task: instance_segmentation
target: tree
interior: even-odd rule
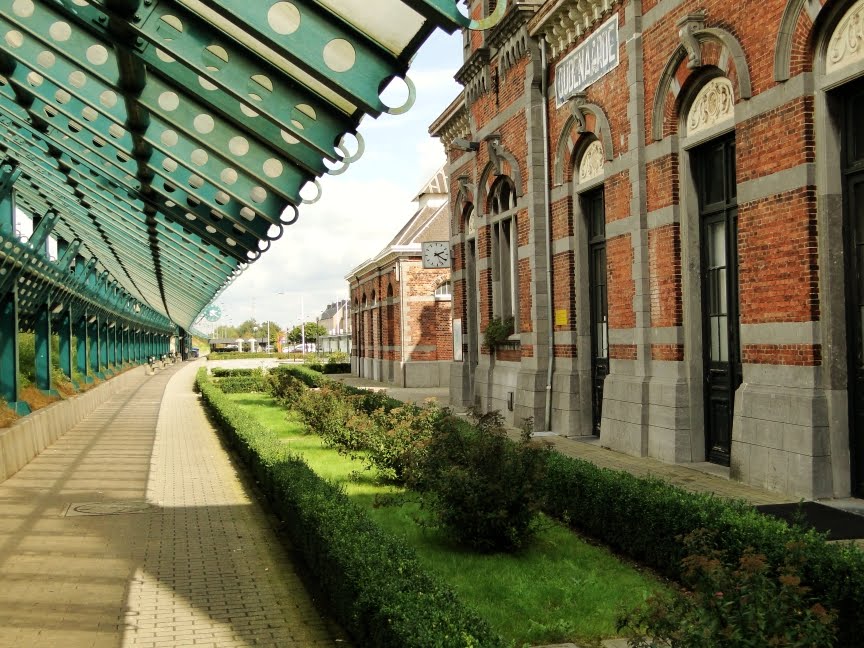
[[[270,345],[275,347],[276,343],[280,336],[281,329],[278,323],[271,321],[264,321],[258,325],[258,329],[256,337],[261,338],[267,337],[268,331],[268,323],[269,325],[269,341]]]
[[[260,338],[260,326],[256,320],[253,318],[243,322],[236,327],[238,337],[242,337],[243,339],[256,338]],[[257,331],[254,329],[258,327]]]
[[[328,334],[326,328],[315,322],[307,322],[305,325],[305,339],[307,343],[316,341],[318,337]],[[301,325],[298,325],[289,330],[287,338],[291,344],[297,344],[302,342],[303,333],[301,329]]]

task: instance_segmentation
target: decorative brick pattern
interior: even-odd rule
[[[575,277],[574,254],[571,250],[553,256],[553,307],[555,312],[562,310],[566,311],[567,316],[565,324],[554,323],[554,327],[556,331],[574,330],[575,326],[575,302],[574,283]]]
[[[637,360],[637,346],[634,344],[614,344],[609,346],[609,358],[615,360]]]
[[[684,344],[651,344],[651,356],[652,360],[669,361],[683,361],[684,357]]]
[[[634,258],[630,233],[607,240],[608,307],[609,311],[609,328],[631,328],[635,326],[635,314],[633,306],[633,302],[635,295],[635,283],[633,279],[633,262]]]
[[[518,305],[520,332],[527,333],[532,331],[531,309],[532,309],[533,298],[531,288],[532,275],[530,258],[518,259],[519,304]]]
[[[806,322],[819,320],[818,279],[818,256],[816,234],[816,214],[815,193],[812,188],[806,187],[739,206],[738,228],[740,300],[740,314],[742,323],[784,322]]]
[[[673,205],[677,205],[679,201],[678,194],[679,181],[678,176],[678,154],[669,154],[650,162],[646,166],[647,210],[650,213],[656,210]]]
[[[764,345],[743,345],[742,350],[742,359],[744,363],[804,366],[818,366],[822,364],[822,352],[821,345],[808,345],[804,344],[782,345],[762,344]]]
[[[679,326],[682,322],[681,262],[680,239],[680,228],[678,224],[671,224],[648,231],[649,279],[651,305],[651,324],[656,327]]]
[[[757,178],[806,163],[813,162],[815,154],[815,142],[813,130],[813,96],[798,98],[784,105],[761,114],[736,126],[736,138],[737,178],[739,183]]]

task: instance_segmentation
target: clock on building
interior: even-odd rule
[[[439,268],[450,267],[451,263],[450,258],[450,246],[448,241],[428,241],[422,243],[422,262],[423,268]]]

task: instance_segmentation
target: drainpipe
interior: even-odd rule
[[[547,374],[545,409],[545,428],[551,432],[552,396],[552,383],[554,367],[554,330],[552,249],[551,181],[549,163],[549,154],[548,91],[548,65],[545,38],[540,38],[541,52],[541,95],[543,99],[542,122],[543,148],[544,189],[545,195],[544,208],[547,227],[546,238],[546,250],[547,266],[546,270],[548,314],[549,318],[548,335],[549,354]]]

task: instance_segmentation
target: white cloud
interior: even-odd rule
[[[462,62],[461,35],[447,36],[440,32],[433,35],[415,59],[409,74],[417,86],[417,103],[407,114],[397,116],[383,115],[377,120],[364,119],[359,130],[366,141],[366,153],[342,175],[322,178],[323,195],[318,204],[301,206],[299,222],[286,228],[282,237],[216,301],[224,306],[221,324],[237,324],[253,316],[260,321],[271,319],[285,325],[298,322],[301,296],[307,319],[313,319],[328,303],[348,297],[348,284],[343,277],[359,264],[377,254],[398,232],[417,207],[410,200],[445,160],[439,141],[428,137],[428,126],[458,94],[458,87],[451,77]]]

